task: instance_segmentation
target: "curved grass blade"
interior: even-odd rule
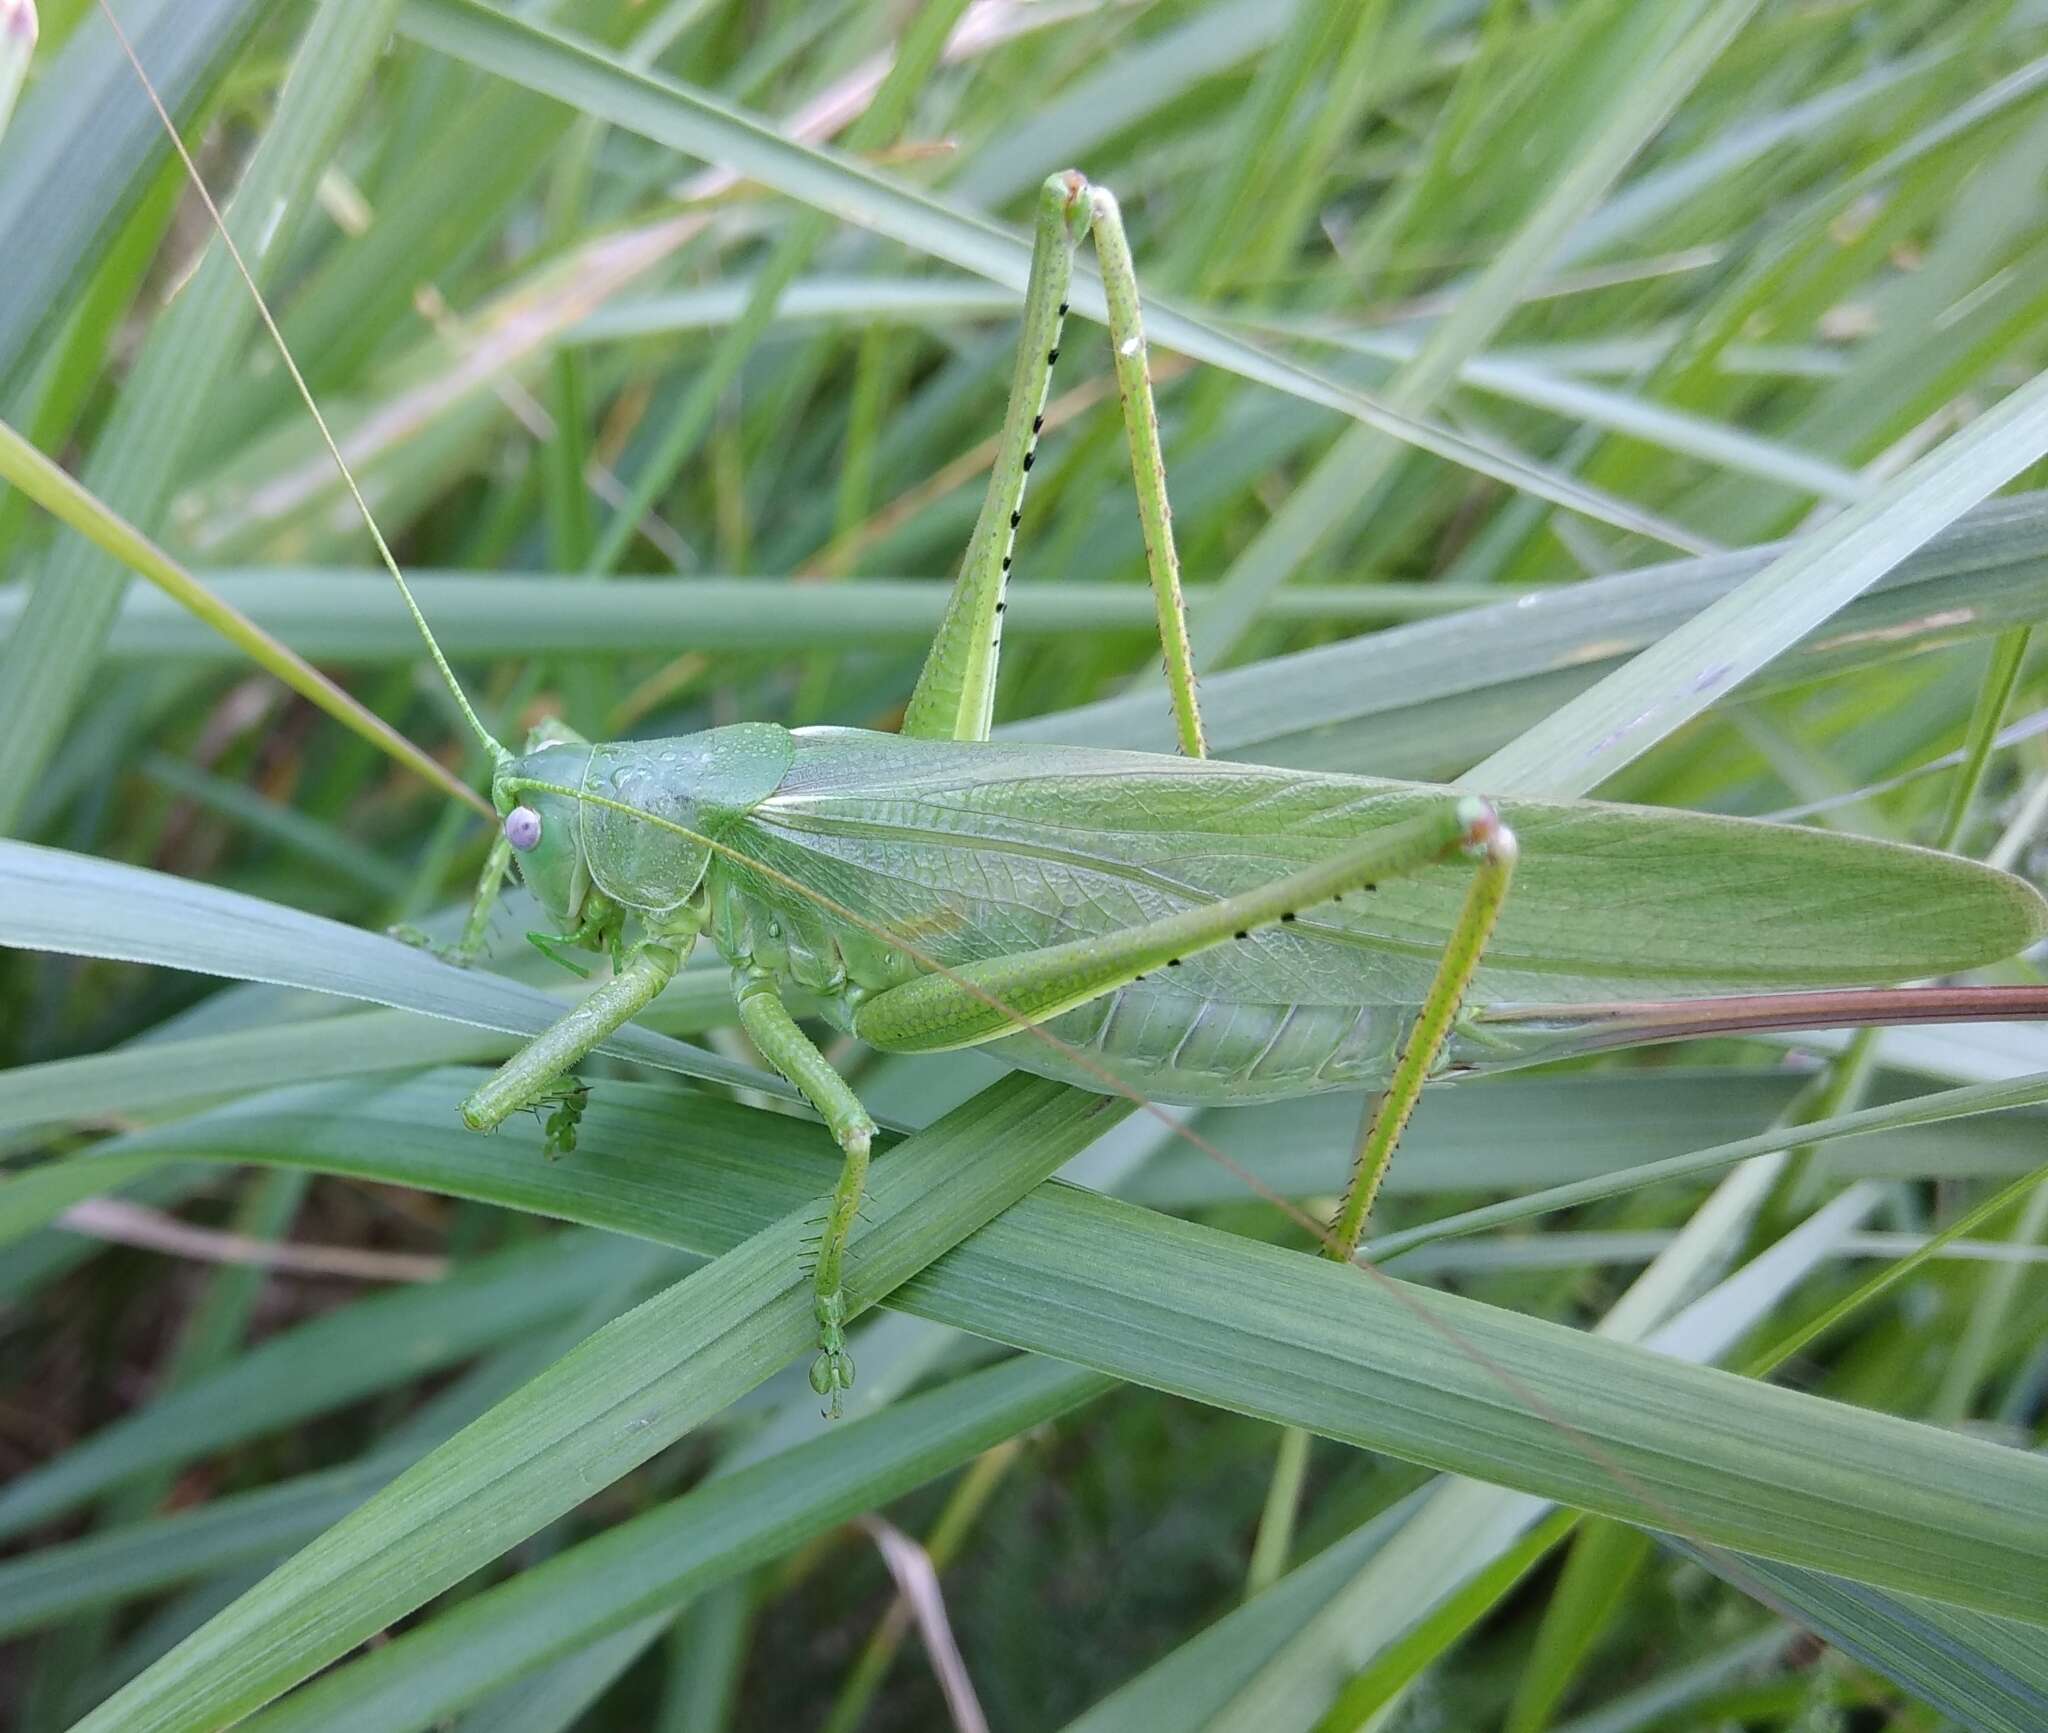
[[[480,795],[310,664],[200,582],[149,539],[28,442],[14,429],[0,420],[0,479],[12,484],[131,571],[147,579],[219,637],[363,739],[495,823],[496,813]],[[4,639],[5,650],[25,644],[29,610],[24,609]]]
[[[494,975],[456,968],[413,946],[252,897],[143,869],[0,839],[0,944],[179,968],[210,975],[308,989],[524,1036],[537,1033],[559,1019],[562,1006],[547,995]],[[629,1025],[598,1050],[678,1073],[795,1099],[794,1091],[764,1071]]]

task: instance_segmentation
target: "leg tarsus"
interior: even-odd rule
[[[387,935],[416,948],[426,949],[452,966],[468,968],[482,952],[488,937],[488,922],[497,902],[512,855],[510,841],[500,832],[492,843],[482,867],[462,933],[452,945],[441,945],[420,929],[407,923],[388,927]]]
[[[820,1348],[809,1369],[809,1381],[816,1395],[829,1399],[828,1417],[835,1420],[842,1416],[842,1394],[854,1387],[855,1363],[847,1351],[844,1328],[846,1311],[844,1291],[836,1291],[828,1295],[821,1292],[814,1295],[814,1311],[820,1330]]]
[[[590,1097],[590,1088],[577,1077],[564,1074],[531,1105],[538,1119],[542,1107],[552,1108],[542,1120],[545,1155],[550,1158],[573,1153],[577,1145],[578,1131]]]

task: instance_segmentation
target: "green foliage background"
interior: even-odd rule
[[[462,776],[480,768],[96,0],[48,0],[0,176],[0,733],[0,1525],[1,1713],[19,1727],[652,1728],[949,1725],[928,1647],[903,1631],[867,1512],[933,1544],[942,1607],[992,1727],[2035,1728],[2048,1724],[2045,1191],[2048,1043],[2033,1027],[1900,1031],[1840,1048],[1699,1042],[1430,1096],[1381,1209],[1397,1290],[1303,1257],[1300,1228],[1151,1117],[966,1059],[847,1062],[894,1129],[856,1255],[858,1419],[816,1421],[799,1244],[830,1150],[752,1063],[718,968],[693,967],[607,1060],[580,1151],[550,1165],[531,1126],[468,1138],[451,1104],[574,990],[499,917],[490,968],[461,978],[376,935],[398,920],[452,933],[486,838],[476,820],[34,504],[33,447],[77,475],[88,530],[118,514]],[[1006,381],[1031,191],[1070,163],[1117,189],[1138,251],[1207,712],[1218,749],[1250,759],[1760,814],[1948,847],[2042,880],[2044,670],[2026,630],[2046,613],[2048,14],[2004,0],[1194,0],[886,5],[839,0],[115,0],[438,631],[501,736],[550,711],[597,735],[677,732],[744,717],[892,726],[971,520]],[[1109,359],[1082,285],[1025,514],[999,717],[1012,738],[1169,745]],[[1198,1129],[1265,1186],[1317,1206],[1341,1184],[1355,1102],[1205,1113]],[[1314,1432],[1288,1528],[1275,1421]]]

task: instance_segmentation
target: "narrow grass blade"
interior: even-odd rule
[[[32,340],[70,304],[70,289],[88,266],[91,248],[138,198],[149,171],[168,149],[160,124],[102,18],[88,15],[62,44],[17,116],[0,168],[0,256],[8,260],[8,293],[0,299],[0,377],[7,376],[30,351]],[[263,12],[260,0],[124,0],[121,17],[173,114],[190,113]]]
[[[834,1524],[860,1515],[1110,1388],[1110,1379],[1028,1357],[969,1376],[710,1482],[469,1600],[461,1608],[337,1670],[248,1724],[252,1733],[311,1733],[371,1725],[396,1733],[429,1726],[488,1691],[590,1644],[778,1555]]]
[[[1972,1733],[2029,1733],[2048,1724],[2048,1634],[2038,1625],[2001,1619],[1776,1563],[1744,1561],[1745,1590],[1766,1589],[1774,1603],[1814,1633],[1892,1679]],[[1665,1543],[1719,1574],[1718,1562],[1682,1542]]]
[[[521,1042],[518,1034],[387,1010],[373,1010],[204,1036],[148,1041],[109,1052],[0,1070],[0,1143],[30,1127],[67,1121],[87,1102],[93,1116],[163,1113],[166,1109],[268,1087],[281,1076],[303,1081],[506,1057]]]
[[[602,585],[549,572],[414,570],[407,578],[450,656],[530,657],[556,651],[613,653],[745,649],[771,653],[842,646],[852,634],[906,651],[928,642],[944,608],[944,588],[927,580],[875,577],[824,584],[807,580],[692,575],[687,609],[678,607],[673,580],[621,576]],[[292,567],[209,570],[205,588],[282,641],[326,665],[378,666],[415,659],[420,639],[382,572],[360,567]],[[1275,600],[1274,619],[1358,625],[1434,617],[1498,600],[1494,590],[1395,583],[1291,588]],[[131,667],[171,662],[232,665],[242,648],[147,589],[126,596],[107,641],[107,659]],[[1090,638],[1113,631],[1140,642],[1155,624],[1149,598],[1120,584],[1050,585],[1005,633],[1025,638]],[[0,641],[20,618],[18,597],[0,589]]]
[[[1382,1236],[1366,1246],[1366,1255],[1382,1261],[1422,1244],[1497,1227],[1665,1181],[1714,1172],[1755,1156],[1774,1154],[1802,1146],[1814,1127],[1779,1126],[1751,1137],[1591,1179],[1550,1187]],[[2014,1080],[1970,1085],[1838,1115],[1828,1122],[1839,1136],[1906,1129],[1926,1114],[1943,1118],[2048,1103],[2048,1074],[2035,1074]]]
[[[1028,245],[1007,231],[911,193],[819,147],[795,143],[757,121],[680,85],[635,71],[594,49],[507,16],[475,0],[408,0],[401,27],[420,42],[547,93],[665,145],[725,166],[819,209],[1021,291],[1027,276]],[[1685,550],[1704,551],[1702,539],[1660,518],[1495,449],[1402,414],[1320,375],[1262,351],[1148,296],[1146,327],[1153,343],[1355,418],[1421,449],[1572,510]],[[1078,271],[1070,298],[1074,310],[1103,323],[1107,315],[1098,281]]]
[[[1612,9],[1612,35],[1633,42],[1633,65],[1616,66],[1609,112],[1587,124],[1585,143],[1515,231],[1383,389],[1386,404],[1405,416],[1426,416],[1517,307],[1529,281],[1555,254],[1568,231],[1594,209],[1756,10],[1757,0],[1721,0],[1710,8]],[[1350,429],[1300,483],[1266,529],[1234,560],[1215,593],[1193,619],[1196,656],[1204,667],[1225,661],[1261,613],[1266,598],[1328,536],[1377,497],[1402,448],[1376,427]]]
[[[1207,675],[1202,686],[1203,711],[1214,744],[1226,754],[1300,766],[1432,778],[1452,776],[1606,675],[1801,547],[1783,542],[1521,594],[1497,604]],[[1989,502],[1957,519],[1818,630],[1810,631],[1743,689],[1748,697],[1894,655],[1903,644],[1930,647],[2048,616],[2048,583],[2040,563],[2048,550],[2048,495],[2030,494]],[[1005,725],[998,738],[1171,748],[1171,732],[1155,696],[1140,692]]]
[[[523,1246],[478,1261],[439,1282],[374,1294],[273,1338],[192,1384],[103,1429],[39,1470],[15,1477],[0,1496],[0,1534],[14,1535],[144,1472],[174,1468],[205,1454],[330,1411],[365,1395],[404,1384],[568,1315],[614,1279],[619,1252],[607,1235],[583,1233],[559,1236],[538,1254]]]
[[[474,790],[227,601],[217,596],[148,538],[0,420],[0,476],[137,575],[146,578],[224,641],[393,759],[495,822],[495,812]],[[27,638],[28,609],[11,626],[0,652]]]
[[[163,1590],[197,1576],[270,1559],[309,1540],[348,1513],[395,1472],[399,1464],[370,1455],[340,1469],[222,1498],[154,1521],[101,1532],[0,1563],[0,1632],[13,1636]]]
[[[255,316],[248,289],[219,245],[170,308],[150,326],[148,340],[86,462],[86,488],[142,525],[156,520],[174,484],[190,436]],[[307,27],[269,127],[245,169],[231,217],[237,243],[261,278],[288,254],[293,235],[390,28],[398,0],[326,0]],[[24,620],[0,652],[0,830],[12,830],[87,688],[100,646],[127,580],[125,572],[92,545],[64,539],[55,545],[38,576]]]
[[[1463,780],[1466,786],[1567,796],[1582,795],[1718,701],[1981,501],[2048,453],[2048,375],[2039,375],[1909,469],[1881,498],[1850,508],[1828,525],[1801,538],[1757,575],[1615,673],[1473,768]]]

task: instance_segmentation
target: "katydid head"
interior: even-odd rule
[[[560,720],[548,717],[530,729],[523,754],[500,757],[494,771],[492,795],[522,880],[563,935],[583,927],[591,881],[582,846],[575,793],[587,779],[592,751],[590,744]]]

